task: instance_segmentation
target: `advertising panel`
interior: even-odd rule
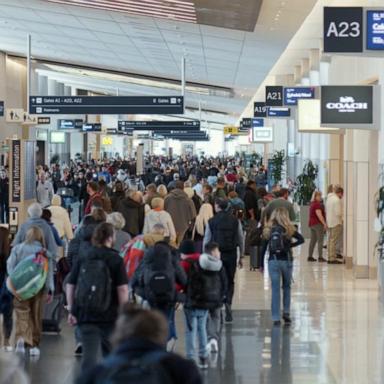
[[[366,36],[366,46],[367,50],[384,50],[384,9],[382,10],[367,10]]]

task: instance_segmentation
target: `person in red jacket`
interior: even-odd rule
[[[194,241],[186,239],[188,240],[183,240],[179,248],[180,256],[180,264],[187,276],[191,267],[191,263],[195,261],[199,260],[200,254],[201,253],[196,252]],[[180,285],[177,285],[177,291],[182,293],[185,289],[186,288]]]

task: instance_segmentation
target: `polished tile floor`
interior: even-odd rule
[[[219,356],[210,360],[210,368],[204,375],[206,383],[239,384],[286,384],[290,383],[299,384],[323,383],[328,384],[365,384],[384,383],[384,310],[379,298],[376,280],[354,280],[352,273],[343,266],[312,263],[306,263],[306,245],[296,253],[295,262],[292,301],[292,314],[294,321],[291,327],[272,327],[270,319],[270,292],[268,275],[249,271],[246,264],[243,270],[238,270],[237,279],[234,320],[233,324],[224,324]],[[60,336],[45,335],[42,344],[42,355],[38,361],[26,361],[25,366],[31,377],[33,384],[71,384],[79,363],[72,355],[73,345],[72,330],[65,325]],[[175,349],[183,354],[183,325],[179,312],[177,320],[180,339]]]

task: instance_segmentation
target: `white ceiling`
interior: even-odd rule
[[[225,112],[232,105],[234,113],[241,113],[310,11],[317,0],[264,0],[258,21],[254,33],[148,17],[135,16],[116,12],[55,4],[40,0],[0,0],[0,49],[11,53],[25,55],[27,32],[32,34],[32,53],[34,57],[81,65],[173,79],[180,79],[180,64],[182,55],[186,57],[187,80],[193,82],[233,88],[235,92],[236,102],[232,99],[222,100]],[[213,98],[199,96],[209,110],[211,100],[216,110],[221,108]]]

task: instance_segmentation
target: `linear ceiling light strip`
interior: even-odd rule
[[[185,14],[173,9],[171,13],[167,12],[155,11],[148,10],[136,7],[128,6],[116,6],[110,3],[97,3],[93,2],[93,4],[89,3],[88,0],[48,0],[49,2],[83,7],[95,9],[99,9],[106,10],[123,12],[131,14],[135,14],[145,16],[149,16],[169,19],[173,19],[188,22],[196,22],[196,18],[195,14],[191,15]]]

